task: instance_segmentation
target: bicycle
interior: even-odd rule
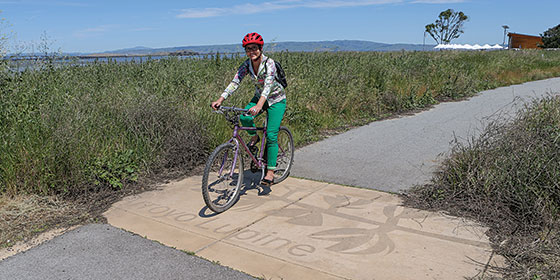
[[[233,132],[232,138],[220,145],[212,152],[207,161],[204,171],[202,181],[202,192],[204,200],[208,208],[216,213],[224,212],[235,204],[240,195],[245,173],[242,153],[243,149],[248,155],[253,165],[251,172],[255,172],[261,171],[260,181],[264,178],[266,171],[265,141],[267,130],[267,121],[265,118],[263,127],[246,127],[240,126],[240,115],[249,115],[248,109],[232,107],[222,107],[214,112],[223,114],[227,121],[232,124]],[[279,149],[274,184],[279,183],[286,179],[289,175],[293,161],[294,149],[293,138],[292,134],[288,128],[281,126],[278,133],[278,141]],[[259,153],[255,155],[251,153],[249,148],[246,143],[240,135],[239,131],[247,130],[262,131],[263,136],[261,137]]]

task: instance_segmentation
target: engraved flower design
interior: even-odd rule
[[[357,228],[338,228],[317,232],[310,235],[312,239],[325,240],[334,242],[336,243],[326,248],[327,250],[339,253],[358,255],[375,254],[387,251],[387,255],[395,250],[395,244],[389,236],[388,233],[397,229],[399,220],[404,218],[407,219],[426,218],[426,214],[410,211],[403,211],[400,215],[395,215],[398,206],[392,205],[384,207],[383,212],[387,218],[386,222],[373,229]],[[373,245],[365,248],[373,240],[377,235],[377,239]]]
[[[283,217],[287,217],[291,218],[287,222],[292,224],[306,226],[321,226],[323,223],[323,215],[326,213],[333,214],[337,212],[339,208],[359,209],[363,206],[372,203],[376,198],[370,200],[364,199],[357,199],[353,201],[347,196],[343,195],[330,196],[324,195],[323,200],[330,206],[326,209],[318,208],[301,204],[296,204],[302,208],[286,208],[279,211],[271,211],[267,213],[271,216]]]

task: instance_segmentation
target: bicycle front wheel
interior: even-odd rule
[[[217,147],[210,156],[205,167],[202,182],[202,192],[204,200],[208,208],[217,213],[223,212],[233,206],[239,197],[241,188],[243,181],[243,161],[241,156],[238,156],[235,145],[231,143],[226,143]]]
[[[281,182],[286,179],[289,175],[293,163],[294,151],[294,143],[293,139],[292,134],[288,128],[281,126],[278,133],[278,145],[279,147],[278,152],[277,163],[277,167],[275,171],[275,182],[277,183]]]

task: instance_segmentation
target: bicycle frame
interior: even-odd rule
[[[267,120],[265,119],[264,123],[265,123],[263,127],[244,127],[239,125],[239,121],[236,123],[234,125],[232,138],[227,142],[231,143],[234,142],[236,146],[236,154],[234,158],[233,166],[235,166],[237,162],[241,145],[250,157],[252,161],[256,164],[258,168],[263,169],[265,164],[262,160],[264,153],[265,142],[267,131]],[[239,131],[263,131],[263,136],[261,140],[260,149],[258,158],[255,158],[253,154],[250,151],[247,145],[240,135]],[[233,173],[233,170],[230,172]]]
[[[270,138],[268,124],[268,118],[264,119],[262,126],[249,127],[240,122],[242,116],[248,116],[248,109],[221,106],[215,109],[217,113],[223,114],[227,121],[231,123],[231,127],[233,131],[232,136],[229,140],[217,147],[208,158],[202,178],[202,194],[207,207],[218,214],[225,211],[231,207],[238,200],[242,186],[249,187],[263,185],[263,192],[266,184],[255,182],[255,175],[249,175],[250,184],[245,181],[246,171],[244,166],[243,149],[247,152],[251,160],[251,170],[253,174],[261,169],[261,181],[270,170],[265,172],[267,161],[274,158],[269,157],[265,160],[267,150],[265,144],[266,139]],[[278,134],[278,156],[276,162],[277,168],[271,168],[278,177],[272,183],[280,183],[288,177],[293,161],[294,147],[292,134],[287,127],[280,126]],[[262,139],[260,145],[261,151],[257,154],[253,154],[255,151],[253,146],[249,147],[246,135],[241,136],[243,130],[253,134],[262,131]]]

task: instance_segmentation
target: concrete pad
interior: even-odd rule
[[[192,177],[163,186],[158,190],[127,198],[115,204],[105,215],[111,224],[150,238],[172,247],[194,252],[198,255],[256,276],[268,279],[461,279],[474,276],[484,271],[486,263],[499,264],[499,260],[491,260],[493,255],[484,228],[470,222],[440,214],[402,207],[398,196],[373,190],[354,188],[300,179],[290,178],[274,187],[270,196],[257,196],[257,189],[246,189],[237,204],[229,210],[217,216],[206,209],[200,190],[201,177]]]
[[[216,240],[194,232],[179,228],[169,223],[164,223],[118,208],[112,208],[103,214],[107,219],[109,224],[118,225],[122,228],[140,235],[146,238],[159,241],[159,242],[178,249],[192,252],[205,247],[215,242]]]
[[[334,279],[340,280],[345,278],[297,264],[291,263],[277,257],[259,253],[234,245],[225,242],[221,242],[212,246],[197,254],[198,255],[207,259],[218,260],[220,264],[231,267],[257,277],[261,277],[265,279]]]
[[[224,213],[216,215],[205,206],[201,193],[201,176],[187,178],[179,182],[174,182],[164,186],[161,190],[146,192],[139,195],[128,197],[114,204],[110,210],[105,214],[110,224],[120,225],[124,228],[128,227],[137,228],[148,220],[154,223],[166,225],[179,229],[217,240],[225,237],[229,234],[240,230],[244,228],[265,216],[267,211],[284,207],[296,201],[318,189],[327,185],[326,183],[306,181],[304,189],[300,187],[305,180],[292,179],[274,187],[274,195],[267,197],[258,197],[258,189],[248,189],[243,192],[238,203],[233,207]],[[125,211],[129,214],[127,219],[119,219],[117,215],[112,215],[117,209]],[[240,215],[239,212],[251,211],[252,215]]]

